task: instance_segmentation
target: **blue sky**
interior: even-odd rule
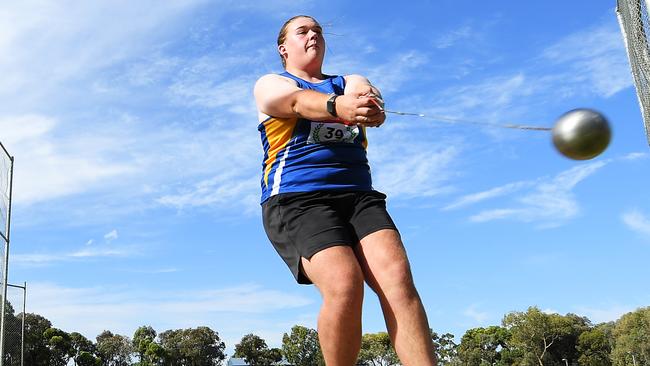
[[[252,92],[254,81],[265,73],[282,71],[274,44],[280,24],[294,14],[312,14],[324,25],[328,47],[324,71],[331,74],[365,74],[383,93],[387,108],[497,123],[517,123],[550,126],[559,115],[578,107],[597,108],[609,118],[614,132],[610,148],[595,160],[580,162],[565,159],[553,149],[549,133],[441,123],[407,116],[390,116],[385,125],[369,132],[369,154],[376,188],[388,194],[388,206],[402,233],[412,264],[414,275],[434,330],[461,336],[468,328],[498,324],[504,314],[534,305],[548,311],[581,314],[596,322],[613,320],[637,307],[649,305],[650,195],[646,195],[650,156],[612,1],[423,1],[399,4],[373,1],[287,1],[261,2],[188,0],[175,2],[143,1],[29,1],[0,4],[0,140],[16,158],[9,283],[28,283],[28,311],[41,314],[66,331],[78,331],[92,339],[105,328],[130,337],[139,325],[152,325],[157,331],[206,325],[219,332],[230,350],[246,333],[257,333],[273,346],[280,346],[282,334],[296,323],[315,328],[320,298],[315,288],[297,285],[263,233],[258,201],[262,153]],[[368,289],[364,309],[364,332],[384,331],[379,305]]]

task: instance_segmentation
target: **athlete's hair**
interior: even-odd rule
[[[310,16],[306,15],[296,15],[287,20],[282,26],[278,35],[277,41],[277,45],[279,46],[285,42],[287,34],[288,27],[290,23],[294,20],[298,18],[307,18],[311,19],[315,22],[318,23],[316,19]],[[282,54],[280,54],[281,59],[283,67],[287,68],[286,67],[286,61]]]

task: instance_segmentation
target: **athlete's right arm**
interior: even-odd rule
[[[329,95],[311,90],[304,90],[298,87],[295,81],[279,75],[273,74],[268,74],[261,77],[257,82],[254,89],[254,93],[258,109],[262,113],[267,115],[281,118],[298,117],[305,118],[316,121],[332,119],[333,117],[327,112],[326,105]]]
[[[312,90],[300,89],[294,80],[275,74],[268,74],[261,77],[255,84],[254,93],[259,112],[268,116],[283,118],[299,117],[315,121],[331,120],[335,118],[327,110],[327,101],[331,96]],[[366,101],[353,96],[342,95],[337,98],[336,104],[338,117],[343,120],[354,123],[362,123],[373,105]]]

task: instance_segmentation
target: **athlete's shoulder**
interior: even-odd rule
[[[262,99],[273,99],[279,96],[286,95],[300,89],[299,85],[293,80],[284,76],[276,74],[266,74],[258,79],[254,87],[254,94],[258,101]]]
[[[343,77],[347,83],[362,82],[368,82],[368,79],[364,76],[357,74],[347,74],[349,75],[344,75]]]
[[[282,86],[282,83],[294,85],[298,85],[296,81],[284,75],[280,74],[273,73],[269,73],[262,76],[257,80],[256,85],[277,85],[279,82]]]

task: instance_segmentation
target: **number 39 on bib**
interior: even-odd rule
[[[353,143],[355,138],[359,135],[359,127],[356,125],[348,125],[340,123],[322,122],[311,122],[311,128],[307,143],[311,144],[318,143]]]

